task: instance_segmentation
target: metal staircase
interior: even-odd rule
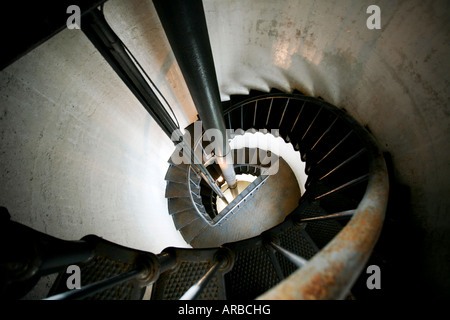
[[[328,254],[333,253],[331,243],[338,241],[340,236],[357,244],[362,243],[354,253],[359,263],[346,273],[356,273],[351,283],[339,283],[340,290],[339,299],[348,295],[351,286],[368,257],[379,233],[386,200],[386,177],[382,165],[374,170],[373,164],[378,151],[368,132],[347,115],[344,111],[317,99],[298,94],[271,93],[262,95],[253,91],[251,96],[229,106],[223,114],[229,126],[240,125],[247,129],[279,129],[281,137],[300,151],[298,158],[306,161],[308,180],[298,207],[280,224],[255,237],[214,248],[198,249],[169,248],[158,254],[139,251],[117,245],[90,235],[75,243],[91,248],[81,257],[73,254],[70,264],[79,264],[83,277],[83,285],[88,287],[97,282],[99,287],[83,294],[83,289],[67,291],[67,262],[57,253],[63,251],[70,257],[74,252],[73,243],[51,238],[62,248],[49,255],[47,247],[36,247],[36,240],[18,241],[23,246],[32,246],[34,250],[17,249],[25,254],[16,258],[15,265],[21,265],[24,270],[10,268],[11,262],[1,265],[8,267],[6,274],[13,275],[3,281],[3,295],[7,296],[11,290],[49,272],[40,268],[50,256],[61,272],[50,293],[50,298],[70,298],[89,297],[97,299],[142,299],[146,287],[152,286],[151,299],[181,299],[191,287],[199,288],[198,294],[191,296],[200,299],[239,299],[258,298],[274,286],[295,281],[289,276],[305,269],[324,251]],[[188,165],[170,165],[166,176],[169,211],[177,228],[190,241],[207,228],[215,228],[206,222],[202,214],[213,217],[214,203],[207,210],[204,204],[208,199],[214,198],[214,193]],[[16,239],[26,233],[37,239],[47,239],[47,236],[9,221],[17,230],[4,224],[3,236],[9,239]],[[262,173],[258,167],[249,167],[245,169],[237,168],[236,172]],[[23,262],[32,259],[42,262],[32,265],[37,270],[24,272],[32,266]],[[212,276],[201,286],[196,284],[209,272]],[[331,294],[306,297],[311,298],[337,298]],[[29,278],[17,277],[17,273],[29,274]],[[317,292],[329,292],[329,288],[323,287]],[[207,166],[214,176],[214,166]],[[378,198],[373,199],[374,187]],[[370,209],[364,204],[370,200]],[[365,217],[369,210],[370,218]]]

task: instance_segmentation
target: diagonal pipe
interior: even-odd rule
[[[153,2],[173,52],[175,56],[200,117],[205,130],[214,132],[214,148],[216,157],[224,178],[232,191],[234,197],[237,196],[237,183],[225,125],[213,58],[202,1],[198,0],[187,1],[183,0],[154,0]]]

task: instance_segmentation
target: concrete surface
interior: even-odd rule
[[[172,220],[167,213],[167,202],[164,196],[165,185],[164,176],[168,166],[167,161],[173,151],[173,145],[87,39],[81,31],[65,30],[0,73],[1,114],[1,166],[0,203],[8,208],[14,220],[55,236],[70,240],[77,240],[87,234],[96,234],[114,242],[149,251],[158,252],[168,246],[188,246],[173,226]]]

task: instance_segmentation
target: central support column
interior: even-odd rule
[[[216,138],[214,144],[216,157],[224,178],[231,190],[234,197],[238,196],[237,183],[225,125],[215,69],[206,22],[202,0],[154,0],[153,2],[172,49],[183,75],[205,130],[216,129],[214,134]]]

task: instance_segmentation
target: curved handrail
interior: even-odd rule
[[[361,272],[363,267],[369,258],[380,234],[388,201],[389,187],[387,168],[382,154],[378,152],[372,159],[370,169],[370,176],[365,194],[354,215],[344,228],[318,253],[302,268],[256,299],[269,299],[343,299],[347,294]]]

